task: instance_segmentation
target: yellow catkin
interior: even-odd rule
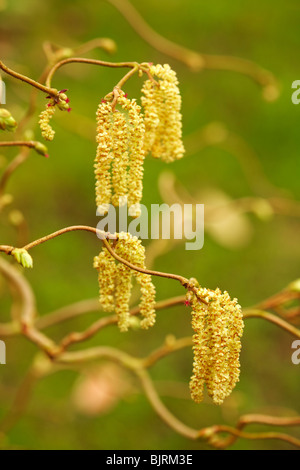
[[[51,141],[54,139],[55,132],[52,128],[50,124],[50,121],[54,114],[56,109],[54,105],[52,106],[47,106],[45,110],[41,112],[40,116],[39,117],[39,124],[43,138],[46,140]]]
[[[127,331],[130,326],[130,316],[129,305],[132,288],[132,278],[135,277],[141,289],[140,308],[142,319],[140,323],[140,328],[147,329],[155,324],[155,289],[150,275],[133,270],[122,263],[117,263],[104,247],[99,256],[94,259],[94,267],[98,269],[99,273],[98,277],[100,292],[100,303],[103,309],[109,310],[114,306],[118,321],[118,325],[121,331]],[[125,260],[138,267],[145,268],[145,249],[140,240],[126,232],[122,232],[116,235],[117,240],[114,245],[114,252]]]
[[[123,92],[119,89],[114,111],[110,103],[104,101],[99,105],[97,113],[97,139],[98,145],[95,165],[96,183],[96,199],[99,215],[106,215],[110,202],[116,207],[128,204],[129,215],[137,218],[140,214],[140,203],[142,198],[143,182],[143,167],[145,155],[144,146],[145,127],[141,107],[133,100],[128,99]]]
[[[151,276],[147,274],[138,272],[130,269],[131,275],[135,277],[141,289],[140,312],[143,318],[140,325],[142,329],[147,329],[155,324],[155,288],[152,282]],[[127,261],[140,268],[145,268],[145,249],[142,244],[142,241],[132,236],[128,233],[122,232],[119,235],[119,240],[115,249],[116,253]]]
[[[241,308],[236,299],[232,300],[227,292],[222,293],[218,287],[215,291],[197,287],[197,294],[188,292],[187,299],[192,307],[192,326],[195,332],[193,339],[194,360],[193,365],[193,374],[190,383],[191,396],[195,402],[202,402],[204,385],[205,383],[208,394],[213,400],[215,404],[222,404],[225,398],[229,396],[239,379],[240,369],[239,356],[241,348],[241,338],[243,331],[243,318]]]
[[[108,311],[109,312],[113,311],[115,307],[114,296],[116,277],[116,265],[115,261],[104,246],[99,255],[94,258],[94,266],[98,271],[98,279],[100,292],[100,296],[99,298],[100,304],[104,311]]]
[[[155,324],[156,317],[155,308],[155,300],[156,292],[155,287],[152,282],[151,276],[147,274],[143,273],[135,272],[135,276],[139,284],[141,289],[140,312],[143,317],[144,317],[140,325],[142,329],[147,329]]]
[[[112,197],[112,204],[116,207],[125,205],[127,200],[128,190],[128,165],[129,161],[128,144],[128,126],[126,117],[124,113],[117,111],[113,112],[112,141],[112,150],[113,154],[112,173],[112,182],[114,193]]]
[[[96,203],[98,211],[98,215],[105,215],[108,211],[109,205],[111,202],[112,188],[110,168],[113,157],[112,146],[112,136],[111,132],[112,126],[112,108],[110,103],[106,102],[101,102],[98,107],[96,115],[97,119],[97,131],[96,140],[98,144],[94,166],[96,181]]]
[[[146,153],[151,152],[153,157],[162,159],[167,162],[172,162],[183,157],[184,153],[184,147],[182,141],[182,116],[180,111],[181,107],[181,98],[176,73],[172,70],[168,64],[162,65],[158,64],[150,67],[150,73],[158,82],[157,86],[153,80],[146,80],[142,88],[143,95],[141,99],[145,115],[145,139],[144,148]]]
[[[115,311],[118,318],[118,325],[121,332],[127,332],[130,324],[130,317],[129,304],[131,295],[132,285],[132,277],[131,270],[126,266],[120,263],[117,267],[116,283],[115,296]]]
[[[145,128],[143,115],[141,113],[141,108],[134,99],[130,100],[121,92],[117,102],[128,112],[128,146],[129,162],[128,185],[128,193],[127,197],[128,201],[129,215],[133,217],[137,217],[141,215],[140,205],[143,189],[143,178],[145,153],[144,148]]]

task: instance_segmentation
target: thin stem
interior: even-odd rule
[[[27,250],[27,251],[39,245],[57,237],[66,233],[74,231],[88,231],[97,234],[97,232],[96,228],[91,227],[87,226],[80,225],[76,226],[73,226],[67,227],[50,234],[45,236],[30,243],[24,246],[23,249]]]
[[[193,345],[192,337],[186,337],[178,339],[172,338],[166,338],[166,341],[164,345],[150,353],[148,357],[144,359],[143,364],[144,367],[147,368],[151,367],[157,362],[161,359],[173,352],[180,351],[178,350],[184,349]]]
[[[216,440],[215,435],[222,432],[228,433],[235,437],[234,441],[238,438],[242,438],[252,440],[281,440],[287,442],[296,447],[300,447],[300,439],[285,433],[275,432],[248,433],[226,425],[217,425],[210,428],[214,433],[212,443],[215,447],[219,448],[223,448],[227,447],[232,444],[227,441],[229,440]]]
[[[300,338],[300,330],[286,321],[279,317],[271,313],[262,310],[250,309],[246,309],[244,312],[244,317],[245,319],[250,318],[262,318],[278,326],[284,330],[297,337]]]
[[[131,70],[125,74],[121,80],[117,83],[116,87],[121,88],[122,88],[129,78],[130,79],[139,69],[140,68],[138,64],[134,65]]]
[[[61,341],[60,346],[62,351],[66,350],[70,345],[80,342],[85,341],[96,335],[99,331],[108,326],[117,324],[119,318],[115,315],[111,315],[100,319],[95,322],[83,332],[73,332],[69,334]],[[157,302],[155,305],[155,309],[156,311],[176,305],[184,303],[185,296],[173,298],[166,301]],[[94,310],[99,310],[100,306],[98,299],[90,301],[90,306],[92,306]],[[130,315],[136,315],[140,313],[140,307],[138,306],[130,310]],[[39,319],[42,321],[42,326],[45,326],[45,319],[47,322],[47,317]],[[165,348],[165,353],[167,354],[169,349],[173,350],[171,345],[167,345],[168,350]],[[53,319],[61,320],[57,313]],[[71,313],[67,309],[65,312],[61,312],[60,315],[66,313]],[[41,322],[38,321],[38,326],[41,327]],[[79,307],[83,307],[80,304]],[[178,349],[181,349],[181,345]],[[165,354],[162,354],[162,358]],[[191,339],[190,342],[191,345]]]
[[[52,357],[57,348],[57,347],[53,341],[35,328],[34,324],[36,311],[35,298],[30,285],[26,279],[17,271],[15,267],[11,265],[1,258],[0,259],[0,271],[15,288],[20,298],[20,309],[17,321],[20,327],[20,332],[47,354]],[[10,328],[13,326],[10,323]]]
[[[130,268],[139,272],[147,274],[154,276],[157,276],[176,280],[180,282],[183,286],[187,286],[189,282],[187,278],[185,278],[182,276],[170,273],[166,273],[157,271],[149,270],[142,268],[136,266],[125,260],[115,253],[115,252],[111,246],[106,238],[102,238],[103,243],[109,252],[117,261],[121,262]]]
[[[61,308],[54,311],[48,314],[42,316],[37,319],[35,325],[37,328],[42,330],[56,325],[73,319],[80,316],[93,312],[98,312],[100,309],[99,298],[89,299],[74,303]]]
[[[0,69],[1,69],[8,74],[13,77],[24,82],[25,82],[41,91],[50,95],[53,97],[57,97],[59,91],[55,89],[47,86],[45,86],[38,82],[26,76],[16,72],[13,70],[9,68],[1,61],[0,62]]]
[[[13,147],[18,146],[31,148],[35,148],[38,142],[34,141],[3,141],[1,142],[0,143],[0,147]]]
[[[68,64],[73,63],[82,63],[101,66],[115,68],[134,68],[140,65],[136,62],[121,62],[117,63],[104,61],[100,60],[85,58],[67,58],[55,64],[50,70],[46,79],[46,85],[51,87],[51,82],[56,71],[61,67]]]
[[[20,311],[18,320],[22,323],[27,324],[32,324],[34,320],[34,316],[36,311],[35,298],[32,290],[30,285],[26,279],[16,269],[16,268],[7,262],[2,258],[0,258],[0,271],[9,282],[13,285],[17,292],[19,296],[21,303]]]
[[[72,304],[68,305],[48,314],[38,318],[35,324],[37,328],[44,329],[66,321],[68,321],[79,316],[92,312],[98,312],[101,308],[98,297],[94,299],[89,299]],[[185,296],[178,296],[166,300],[158,301],[155,306],[155,309],[158,310],[169,308],[173,306],[183,304],[185,300]],[[140,307],[138,306],[131,309],[130,312],[131,315],[136,315],[140,313]],[[114,314],[113,316],[105,317],[110,325],[113,318],[114,319],[117,324],[117,318]]]
[[[190,439],[195,440],[199,438],[199,431],[190,427],[186,425],[177,418],[168,410],[160,399],[160,398],[147,371],[142,368],[135,371],[140,381],[146,396],[148,399],[151,405],[158,415],[167,425],[178,433],[186,438]]]
[[[109,38],[95,38],[77,47],[71,49],[75,52],[75,53],[80,55],[88,52],[94,49],[98,48],[102,49],[110,54],[111,54],[116,51],[117,47],[115,42],[111,39]],[[61,49],[63,49],[62,46]]]
[[[130,268],[139,272],[151,275],[156,276],[172,279],[179,281],[184,287],[187,287],[189,282],[187,278],[179,275],[144,269],[134,265],[117,255],[107,240],[107,239],[102,237],[102,233],[101,231],[101,240],[106,248],[115,259],[120,262],[124,264]],[[95,234],[100,234],[100,233],[96,228],[88,226],[79,225],[75,226],[66,227],[53,233],[43,237],[28,244],[23,247],[22,248],[28,251],[29,250],[56,237],[72,231],[87,231],[91,232]],[[13,249],[13,247],[5,246],[0,246],[0,251],[4,251],[7,253]],[[104,234],[108,237],[110,234]]]

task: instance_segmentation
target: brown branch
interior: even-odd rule
[[[0,69],[1,69],[8,74],[13,77],[17,79],[27,83],[43,92],[48,94],[55,98],[56,97],[58,96],[58,90],[55,89],[50,87],[45,86],[38,82],[28,77],[18,73],[13,70],[9,68],[1,61],[0,62]]]
[[[35,148],[38,142],[34,141],[1,141],[0,143],[0,147],[11,147],[18,146],[31,148]]]
[[[143,362],[144,368],[148,368],[153,366],[158,361],[171,353],[178,351],[185,348],[193,346],[193,341],[191,336],[183,338],[177,339],[172,336],[166,338],[165,344],[159,348],[151,352],[147,358],[145,358]]]
[[[287,442],[292,445],[296,447],[300,447],[300,439],[285,433],[275,432],[258,432],[248,433],[232,427],[224,425],[217,425],[210,428],[212,435],[208,442],[216,448],[225,448],[231,445],[231,441],[221,439],[216,436],[219,433],[227,433],[233,435],[235,440],[238,438],[242,438],[252,440],[279,440]]]
[[[20,310],[16,322],[19,326],[18,328],[14,321],[12,324],[2,325],[2,333],[8,332],[11,335],[18,332],[22,333],[25,336],[51,357],[57,349],[57,347],[53,341],[38,330],[34,326],[36,311],[35,298],[33,292],[29,283],[15,267],[4,260],[0,257],[0,271],[15,288],[19,296],[20,302]]]
[[[19,296],[20,300],[20,310],[18,319],[21,323],[26,324],[33,324],[36,311],[35,298],[33,292],[29,283],[15,267],[7,262],[2,258],[0,258],[0,271],[9,282],[13,285],[17,292]]]
[[[118,261],[124,264],[133,270],[154,276],[157,276],[171,279],[179,281],[185,288],[190,288],[188,279],[180,275],[144,269],[134,265],[117,255],[109,243],[106,238],[103,237],[103,232],[99,232],[96,228],[82,225],[78,225],[74,226],[66,227],[48,235],[47,235],[28,244],[21,248],[28,251],[33,248],[52,239],[69,232],[76,231],[86,231],[98,234],[100,238],[104,245],[113,257]],[[0,251],[6,252],[9,255],[14,247],[9,246],[5,245],[0,245]],[[105,234],[108,238],[111,234]]]
[[[58,62],[49,70],[46,80],[46,86],[50,86],[52,80],[54,75],[59,68],[65,65],[73,63],[81,63],[101,66],[113,68],[135,68],[140,66],[137,62],[121,62],[117,63],[98,60],[94,59],[84,58],[79,58],[71,57],[73,58],[68,58]]]
[[[54,359],[60,364],[70,365],[74,364],[78,365],[83,362],[103,358],[109,359],[120,364],[134,372],[139,379],[144,390],[145,394],[154,410],[158,415],[168,426],[179,434],[189,439],[204,439],[211,445],[217,448],[224,448],[233,443],[232,439],[243,438],[251,440],[255,440],[278,439],[289,443],[300,448],[300,440],[288,434],[276,432],[246,433],[240,429],[231,427],[226,425],[217,425],[199,430],[193,429],[186,425],[177,418],[165,407],[156,391],[151,378],[145,368],[145,364],[151,365],[151,361],[146,358],[142,361],[123,352],[113,348],[107,347],[98,347],[76,352],[65,353]],[[266,419],[261,415],[260,419],[256,416],[252,422],[258,421],[262,424],[268,424],[284,426],[299,424],[299,418],[273,418],[267,417]],[[220,433],[227,433],[232,437],[225,439],[216,436]],[[250,420],[245,419],[240,421],[244,425],[249,424]],[[174,347],[173,351],[178,350]]]
[[[67,335],[60,343],[60,352],[64,351],[71,345],[76,343],[85,341],[96,335],[99,331],[108,326],[118,324],[118,317],[115,315],[111,315],[100,319],[95,322],[83,332],[73,332]],[[164,301],[156,302],[155,307],[156,311],[183,303],[185,299],[185,295],[171,299],[168,299]],[[87,301],[85,306],[83,303],[79,302],[75,307],[76,317],[79,312],[83,313],[87,312],[82,310],[82,307],[92,307],[93,310],[99,310],[100,307],[98,298],[95,300]],[[70,319],[71,309],[70,311],[67,306],[66,310],[52,314],[52,325],[54,320],[61,321],[61,314],[65,320],[66,312]],[[130,315],[136,315],[140,313],[140,307],[138,306],[130,310]],[[45,328],[45,320],[42,324]],[[46,321],[47,323],[47,317],[44,317]],[[40,327],[41,322],[38,322]],[[182,345],[178,348],[181,349]],[[50,323],[51,325],[51,318]]]
[[[253,309],[245,309],[244,312],[244,317],[245,319],[250,318],[261,318],[266,320],[278,326],[284,330],[297,337],[300,338],[300,330],[286,321],[279,317],[271,313],[265,311]]]
[[[99,303],[99,298],[80,301],[75,303],[61,308],[48,314],[38,318],[35,324],[37,328],[44,329],[65,321],[68,321],[79,316],[92,312],[101,310],[101,307]],[[183,304],[185,300],[185,296],[178,296],[166,300],[158,301],[155,306],[155,309],[158,310],[171,307],[177,305]],[[131,315],[136,315],[140,313],[140,307],[138,306],[130,310]],[[115,318],[117,324],[116,316],[106,317],[107,318]]]
[[[219,448],[226,448],[232,445],[238,438],[242,438],[254,440],[265,439],[277,439],[285,441],[300,448],[300,440],[288,434],[276,432],[244,433],[243,429],[246,425],[253,424],[261,424],[271,426],[281,426],[279,427],[298,426],[300,423],[300,417],[278,417],[254,414],[252,415],[245,415],[240,417],[236,427],[234,428],[229,426],[223,425],[211,426],[214,434],[212,439],[215,446]],[[223,439],[216,438],[216,434],[224,432],[230,434],[229,438]]]
[[[153,382],[148,373],[145,369],[139,369],[135,371],[135,372],[140,381],[146,396],[149,402],[154,410],[158,415],[168,426],[179,434],[186,438],[190,439],[195,440],[199,438],[199,431],[190,427],[186,425],[173,415],[165,406],[161,400],[153,384]]]

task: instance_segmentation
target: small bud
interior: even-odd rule
[[[65,110],[69,112],[71,111],[71,109],[68,103],[70,102],[70,100],[66,94],[64,93],[69,90],[65,89],[59,92],[58,100],[56,101],[57,103],[58,108],[63,111],[65,111]]]
[[[19,249],[15,248],[11,253],[19,264],[20,264],[25,268],[32,268],[33,266],[33,259],[25,249]]]
[[[35,146],[34,147],[35,151],[39,154],[44,156],[46,157],[50,156],[48,154],[48,150],[46,146],[39,142],[36,142]]]
[[[74,56],[74,51],[70,48],[64,48],[60,50],[59,50],[57,54],[57,55],[59,58],[59,60],[62,60]]]
[[[101,41],[101,48],[110,54],[114,54],[117,50],[116,42],[109,38],[102,38]]]
[[[68,98],[66,94],[63,92],[68,90],[61,90],[63,91],[59,92],[60,96],[60,99],[64,101],[66,101]]]
[[[165,345],[168,347],[172,348],[176,343],[176,337],[174,335],[170,334],[166,336],[165,341]]]
[[[0,129],[10,131],[12,132],[16,130],[17,124],[17,123],[14,119],[9,111],[3,108],[0,108]]]

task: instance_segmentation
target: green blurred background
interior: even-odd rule
[[[183,100],[183,132],[186,137],[212,122],[222,123],[228,130],[241,138],[258,157],[265,174],[272,185],[262,185],[255,191],[256,174],[250,172],[251,185],[236,156],[216,145],[208,146],[171,165],[149,158],[145,162],[144,205],[164,202],[157,180],[167,171],[174,173],[187,192],[199,203],[207,203],[205,196],[218,192],[231,198],[282,196],[299,200],[300,108],[291,103],[291,83],[300,78],[298,65],[300,6],[297,1],[230,1],[170,0],[132,3],[155,30],[173,41],[200,52],[238,56],[255,62],[273,73],[280,83],[281,95],[272,104],[263,100],[261,88],[248,77],[231,71],[191,71],[183,64],[155,50],[138,36],[115,8],[106,2],[15,0],[0,0],[0,57],[4,63],[33,78],[38,78],[46,62],[41,44],[48,40],[71,48],[96,37],[108,37],[117,42],[118,50],[111,58],[99,49],[86,55],[105,60],[168,63],[177,71]],[[47,160],[34,153],[12,179],[7,189],[14,197],[13,207],[21,210],[29,221],[30,241],[68,225],[81,224],[96,226],[93,164],[96,144],[93,139],[95,114],[100,99],[110,91],[122,75],[122,71],[86,65],[68,65],[56,74],[53,84],[57,89],[67,88],[73,110],[70,114],[56,113],[53,123],[56,133],[54,141],[48,145],[50,156]],[[192,442],[176,434],[159,419],[130,375],[121,376],[124,393],[114,405],[89,416],[74,403],[74,394],[78,387],[78,373],[71,371],[63,371],[42,380],[36,387],[25,415],[8,434],[8,445],[39,449],[201,449],[206,447],[200,442]],[[189,399],[188,383],[192,367],[192,350],[185,350],[164,359],[150,371],[165,404],[186,423],[197,428],[221,423],[234,424],[241,413],[263,413],[283,416],[299,412],[299,367],[291,363],[291,335],[263,321],[250,319],[246,321],[241,360],[241,379],[232,395],[222,407],[216,407],[208,401],[198,406]],[[245,307],[256,303],[277,292],[299,276],[299,217],[278,215],[261,218],[248,213],[243,220],[247,234],[244,243],[226,244],[207,231],[203,249],[197,252],[185,250],[183,242],[155,260],[154,269],[196,277],[204,286],[226,290]],[[99,241],[89,234],[77,232],[60,237],[33,250],[34,269],[26,274],[34,289],[40,314],[45,314],[61,306],[98,295],[97,274],[92,266],[93,257],[99,252]],[[155,327],[149,331],[121,334],[116,327],[104,330],[82,347],[105,344],[117,347],[141,358],[161,344],[167,334],[186,336],[192,334],[188,309],[176,307],[159,313]],[[37,350],[24,339],[12,339],[7,342],[7,365],[0,368],[0,417],[4,415]],[[7,106],[18,121],[24,115],[31,90],[29,86],[3,75],[7,88]],[[56,339],[72,331],[80,331],[98,317],[98,312],[48,331]],[[290,445],[275,441],[252,441],[238,440],[233,449],[291,449]],[[183,293],[181,286],[169,280],[155,279],[158,300]],[[1,244],[14,244],[16,237],[3,214],[1,221]],[[9,294],[1,278],[1,321],[8,320]],[[27,128],[34,130],[36,139],[41,140],[36,118],[45,105],[45,97],[40,93],[36,114]],[[139,97],[141,80],[134,77],[124,88],[130,97]],[[1,152],[9,162],[16,152]],[[252,425],[252,430],[267,430]],[[89,401],[89,395],[80,399]]]

